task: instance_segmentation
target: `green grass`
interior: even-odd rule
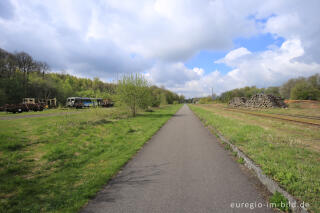
[[[291,212],[289,207],[289,203],[287,199],[280,193],[279,192],[275,192],[270,198],[269,201],[271,205],[272,203],[272,206],[286,212]]]
[[[285,189],[299,199],[309,203],[313,212],[320,212],[320,155],[319,151],[311,149],[307,144],[299,143],[292,143],[292,138],[285,135],[279,135],[278,129],[286,127],[283,123],[278,128],[277,124],[274,128],[269,126],[265,128],[259,125],[254,125],[249,122],[250,118],[246,116],[248,118],[239,118],[228,112],[225,114],[220,113],[220,111],[214,112],[200,106],[190,105],[190,107],[199,117],[205,124],[215,127],[219,131],[234,144],[240,148],[245,153],[257,164],[261,167],[264,172],[278,182]],[[319,135],[319,129],[315,128],[310,128],[295,126],[295,130],[302,133],[308,132],[316,137]],[[292,128],[290,123],[288,129]],[[278,121],[273,121],[276,125]]]
[[[75,112],[86,111],[91,109],[84,109],[66,108],[57,108],[55,109],[45,109],[42,111],[36,111],[38,112],[31,111],[27,112],[17,113],[3,112],[5,111],[0,112],[0,117],[5,117],[10,116],[17,117],[27,115],[38,115],[45,114],[60,113]]]
[[[240,156],[237,160],[238,163],[243,164],[245,163],[244,159],[241,157]]]
[[[237,157],[238,155],[238,153],[234,151],[232,153],[234,157]]]
[[[144,112],[133,118],[128,118],[126,113],[116,108],[87,110],[77,114],[67,114],[49,117],[25,118],[14,120],[0,120],[0,212],[76,212],[91,198],[97,193],[101,188],[142,146],[182,105],[172,105],[156,109],[152,112]]]

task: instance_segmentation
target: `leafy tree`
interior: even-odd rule
[[[291,99],[304,100],[318,100],[316,99],[320,98],[320,91],[312,86],[311,84],[305,81],[302,81],[298,83],[294,85],[294,86],[291,90],[291,96],[290,94]]]
[[[138,74],[131,74],[129,75],[124,75],[121,80],[118,81],[116,92],[117,94],[118,100],[121,104],[127,106],[130,111],[132,115],[132,116],[136,116],[137,111],[140,107],[140,109],[145,109],[149,106],[151,105],[150,97],[151,95],[149,87],[149,83],[142,75]]]
[[[0,88],[0,106],[6,104],[7,103],[7,99],[6,94],[4,90]]]
[[[246,87],[232,90],[222,93],[218,99],[219,101],[224,102],[229,102],[232,98],[237,97],[243,97],[250,98],[252,95],[263,92],[265,90],[263,89],[259,89],[254,86],[252,87]]]
[[[312,76],[311,75],[308,79],[308,81],[312,86],[312,87],[317,89],[320,90],[320,74],[316,74]]]
[[[278,96],[279,98],[280,94],[279,87],[269,87],[263,91],[265,92],[263,93],[273,95],[275,96]]]
[[[65,73],[50,73],[50,67],[44,62],[39,62],[34,60],[29,54],[22,52],[10,53],[0,48],[0,105],[9,104],[21,103],[23,98],[29,97],[42,99],[43,98],[57,98],[57,102],[64,104],[67,98],[71,96],[93,97],[100,98],[108,98],[114,101],[117,89],[117,84],[103,82],[97,78],[91,79],[75,77]],[[148,91],[145,96],[147,101],[137,103],[140,108],[145,108],[149,106],[158,106],[161,104],[173,103],[173,101],[179,101],[179,96],[171,91],[156,86],[148,87]]]
[[[151,86],[150,88],[151,96],[151,105],[152,107],[156,107],[160,106],[161,101],[160,99],[161,89],[155,86]]]
[[[291,96],[291,90],[297,83],[305,81],[305,78],[301,77],[302,78],[292,79],[288,80],[287,82],[280,87],[280,93],[281,97],[286,98],[284,99],[289,99],[289,98],[293,99],[289,96]]]
[[[212,96],[209,96],[201,98],[200,97],[199,104],[206,104],[213,103],[213,101]]]
[[[179,98],[179,103],[184,103],[185,101],[185,96],[184,95],[180,95]]]
[[[166,94],[162,92],[160,95],[160,104],[163,105],[167,105],[168,103],[167,99]]]

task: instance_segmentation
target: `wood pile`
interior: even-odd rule
[[[234,107],[245,107],[246,101],[247,101],[246,98],[242,97],[235,97],[229,102],[229,106]]]
[[[276,107],[285,108],[287,107],[282,98],[271,95],[261,93],[259,94],[253,95],[250,99],[246,100],[246,98],[240,97],[242,98],[236,97],[234,98],[230,101],[229,106],[234,107],[238,107],[257,108],[274,108]]]

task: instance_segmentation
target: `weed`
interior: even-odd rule
[[[241,157],[240,156],[237,160],[238,163],[243,164],[245,163],[244,159]]]
[[[132,133],[136,131],[136,130],[130,127],[128,130],[128,133]]]
[[[229,144],[225,144],[224,148],[226,149],[224,150],[231,150],[231,146]]]
[[[290,211],[288,200],[280,193],[277,191],[271,196],[269,201],[271,206],[275,208],[277,208],[283,211],[288,212]]]

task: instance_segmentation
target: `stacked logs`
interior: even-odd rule
[[[234,107],[238,107],[257,108],[274,108],[276,107],[285,108],[287,107],[282,98],[271,95],[261,93],[259,94],[253,95],[250,99],[246,100],[246,98],[240,97],[242,98],[236,97],[234,98],[230,101],[229,106]]]
[[[253,95],[246,103],[246,107],[257,108],[271,108],[278,107],[283,108],[287,107],[283,100],[280,98],[272,95],[268,95],[260,93],[260,94]]]
[[[246,101],[247,101],[246,98],[242,97],[235,97],[229,102],[229,106],[234,107],[245,107]]]

